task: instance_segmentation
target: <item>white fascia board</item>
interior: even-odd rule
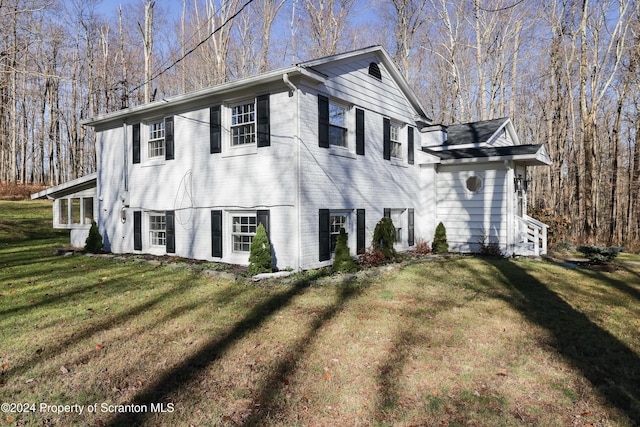
[[[302,72],[299,66],[293,66],[234,81],[221,84],[207,88],[184,94],[173,96],[149,103],[128,108],[114,112],[100,115],[80,122],[83,125],[94,126],[109,122],[122,120],[132,115],[141,113],[148,114],[159,113],[167,108],[169,105],[174,107],[198,101],[218,95],[223,95],[241,89],[260,84],[282,81],[282,76],[286,74],[290,75]],[[316,74],[312,77],[317,80],[321,77]],[[311,73],[305,73],[305,75],[311,78]]]
[[[508,156],[500,156],[480,157],[457,159],[453,159],[441,160],[441,164],[446,165],[469,164],[489,163],[509,161],[520,162],[532,166],[537,166],[550,165],[551,161],[539,152],[542,150],[538,150],[535,154],[524,154]]]
[[[66,194],[70,194],[76,191],[91,188],[91,181],[97,181],[97,173],[93,173],[58,185],[41,191],[37,193],[31,194],[31,199],[34,200],[48,198],[46,199],[55,198],[53,195],[57,193]]]

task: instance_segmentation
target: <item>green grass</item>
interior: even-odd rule
[[[98,405],[98,413],[58,414],[50,412],[0,413],[0,425],[471,425],[616,425],[627,426],[640,424],[640,267],[624,264],[613,273],[582,269],[570,270],[549,263],[458,257],[433,262],[398,264],[391,270],[367,275],[327,277],[323,270],[296,275],[293,281],[256,285],[206,277],[189,269],[99,257],[54,255],[55,249],[68,243],[68,235],[51,229],[51,204],[36,202],[0,202],[0,401],[58,405]],[[138,404],[144,413],[109,413],[101,410],[101,405]],[[151,412],[151,404],[172,404],[173,412]],[[624,261],[640,261],[640,257],[625,255]]]

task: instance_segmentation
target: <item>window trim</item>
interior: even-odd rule
[[[403,126],[397,123],[392,121],[390,124],[390,153],[391,159],[404,160],[403,151],[403,147],[402,132]],[[394,137],[394,132],[395,134],[395,140]]]
[[[164,159],[166,151],[165,140],[165,121],[164,117],[159,119],[153,119],[146,122],[147,131],[146,152],[146,159],[150,161],[154,161],[158,159]],[[157,146],[153,149],[158,151],[158,154],[151,155],[152,149],[151,144],[157,144],[161,149],[159,151]],[[157,136],[153,137],[153,133],[158,134],[161,132],[162,136]],[[158,129],[154,129],[155,125],[159,125]]]
[[[471,194],[477,194],[481,192],[483,190],[484,186],[484,179],[479,175],[469,175],[465,181],[465,183],[464,187],[467,192]],[[470,188],[470,181],[474,178],[477,182],[477,188],[474,189]]]
[[[350,126],[350,112],[352,108],[346,104],[330,99],[329,100],[329,148],[336,148],[346,150],[350,150],[350,136],[349,134],[352,126]],[[342,124],[335,124],[336,120],[332,118],[337,116],[332,116],[332,109],[337,109],[341,110],[340,117],[342,117]],[[342,132],[342,138],[343,144],[337,144],[332,141],[336,141],[332,136],[332,132],[337,132],[335,131]]]
[[[147,213],[148,234],[149,238],[149,248],[166,248],[167,240],[167,220],[165,212],[151,211]],[[155,229],[153,227],[154,222],[152,218],[154,217],[162,219],[159,225],[163,225],[163,228]],[[162,241],[162,243],[158,243],[158,241]]]
[[[229,140],[228,144],[231,149],[241,148],[253,146],[257,146],[257,98],[253,97],[252,99],[246,99],[235,102],[229,103],[227,107],[229,118]],[[245,138],[249,134],[252,138],[252,142],[245,142],[237,144],[234,144],[234,129],[247,126],[251,126],[253,131],[252,132],[243,134]],[[234,108],[241,107],[245,107],[250,105],[254,108],[249,112],[242,112],[239,116],[251,115],[253,120],[234,124]]]
[[[56,207],[55,222],[54,226],[57,228],[87,228],[91,226],[92,221],[95,221],[94,212],[95,214],[95,195],[71,195],[69,196],[56,199]],[[74,205],[78,208],[77,214],[79,218],[79,222],[74,222]],[[91,209],[91,217],[86,217],[86,208],[88,203],[90,203]],[[63,217],[67,220],[64,222],[60,221]],[[73,200],[77,200],[77,204],[74,204]],[[65,211],[63,216],[63,210]]]

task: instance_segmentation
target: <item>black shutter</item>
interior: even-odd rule
[[[222,106],[218,105],[210,108],[210,154],[221,153],[221,107]]]
[[[409,210],[408,208],[408,244],[409,246],[413,246],[415,241],[414,234],[414,228],[415,230],[414,221],[414,209],[410,208]]]
[[[256,214],[257,218],[257,222],[258,226],[261,222],[262,223],[264,227],[268,237],[269,237],[270,225],[269,221],[270,219],[270,211],[268,210],[258,210]]]
[[[365,238],[366,230],[365,213],[365,209],[357,209],[356,231],[357,241],[357,253],[360,254],[365,252],[366,248]]]
[[[139,164],[141,160],[140,153],[140,123],[132,125],[133,159],[133,164]]]
[[[391,209],[389,208],[384,208],[383,211],[383,216],[389,218],[391,217]]]
[[[329,99],[322,95],[318,95],[318,127],[319,147],[325,148],[329,148]]]
[[[390,125],[390,121],[388,118],[384,118],[383,121],[383,156],[385,160],[390,160],[391,156],[391,146]]]
[[[414,128],[410,126],[408,128],[407,141],[408,153],[408,163],[410,164],[414,164]]]
[[[211,210],[211,227],[212,249],[212,256],[220,258],[223,256],[222,243],[222,210]]]
[[[364,110],[360,109],[356,109],[356,155],[365,155],[365,114]]]
[[[165,211],[166,231],[166,253],[175,253],[175,211]]]
[[[330,227],[330,210],[326,209],[319,209],[319,261],[323,261],[330,260],[331,256],[331,250]]]
[[[265,94],[257,97],[257,147],[263,147],[270,146],[270,117],[269,94]]]
[[[141,211],[134,211],[133,213],[134,225],[133,223],[134,233],[134,250],[142,250],[142,215]]]
[[[173,160],[175,156],[174,155],[174,123],[173,116],[165,117],[165,160]]]

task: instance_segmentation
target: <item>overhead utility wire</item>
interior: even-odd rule
[[[495,9],[486,9],[482,7],[479,4],[478,7],[479,9],[486,12],[498,12],[513,8],[517,6],[525,0],[520,0],[515,3],[511,5]]]
[[[175,49],[171,52],[169,56],[163,63],[158,66],[158,68],[162,68],[166,64],[171,62],[171,58],[177,55],[179,52],[181,50],[196,37],[196,35],[200,33],[203,28],[208,25],[216,17],[213,13],[209,18],[196,29],[187,40],[182,43],[180,47]],[[220,7],[221,9],[227,6],[227,4],[232,0],[226,0]]]
[[[208,41],[209,39],[223,28],[236,17],[250,4],[255,0],[249,0],[244,3],[242,7],[231,16],[227,19],[204,39],[178,59],[170,65],[147,80],[127,92],[130,94],[144,86],[148,82],[152,81],[166,72],[172,68],[187,57],[188,55],[192,53],[199,47]]]

